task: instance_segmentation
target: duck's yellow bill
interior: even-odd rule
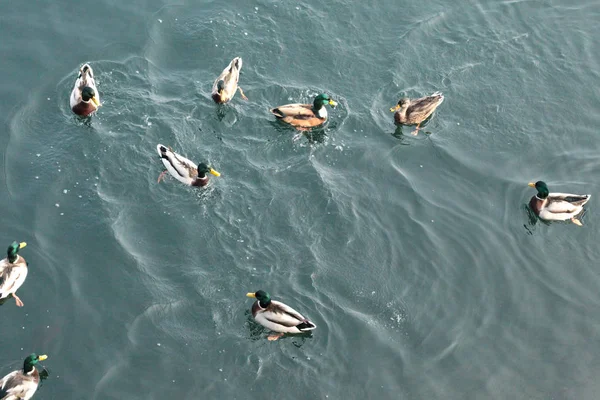
[[[210,169],[210,173],[215,176],[219,177],[221,174],[217,171],[211,168]]]
[[[400,107],[401,106],[397,105],[391,108],[390,109],[391,112],[393,112],[397,111]]]
[[[336,102],[332,99],[330,99],[329,104],[330,105],[333,107],[336,107],[337,106],[337,102]]]
[[[527,186],[535,188],[535,183],[531,182],[527,184],[529,185]]]
[[[38,357],[39,361],[43,361],[47,359],[49,357],[46,355],[41,355],[39,356]]]
[[[101,106],[101,105],[98,100],[96,96],[93,96],[91,99],[92,101],[95,105],[97,107]]]
[[[255,293],[247,293],[246,296],[252,298],[256,298],[256,297]]]
[[[27,243],[25,242],[21,242],[19,245],[19,249],[21,249],[27,246]]]

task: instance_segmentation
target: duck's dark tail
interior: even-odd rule
[[[312,322],[308,320],[303,321],[303,322],[296,326],[300,331],[308,331],[316,329],[316,325]]]

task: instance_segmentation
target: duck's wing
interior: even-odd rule
[[[591,197],[589,194],[585,195],[572,194],[566,193],[550,193],[546,204],[544,208],[552,213],[571,213],[580,210],[582,206],[588,202]]]
[[[0,275],[0,298],[4,298],[10,294],[16,292],[22,285],[26,279],[28,273],[28,269],[20,265],[14,265],[13,267],[5,268]]]
[[[33,380],[26,376],[20,371],[17,370],[12,372],[4,377],[0,382],[0,399],[24,399],[31,391],[36,392],[37,386]]]
[[[317,327],[298,312],[292,308],[281,302],[275,301],[271,301],[271,303],[267,309],[262,314],[263,318],[271,323],[289,328],[296,327],[301,330],[310,327],[311,330]]]
[[[217,88],[219,80],[223,80],[225,84],[225,91],[230,94],[234,93],[237,88],[237,84],[239,80],[239,76],[242,65],[242,61],[241,57],[235,57],[230,63],[221,73],[216,79],[213,84],[212,89],[212,94],[217,93]]]
[[[157,150],[165,167],[172,176],[185,183],[189,184],[189,180],[197,178],[197,166],[190,160],[174,152],[162,144],[157,145]]]
[[[287,104],[272,109],[269,111],[279,118],[291,117],[297,119],[306,119],[315,118],[316,116],[310,104]]]
[[[407,118],[413,121],[423,121],[443,102],[444,98],[443,94],[441,92],[437,92],[431,95],[423,97],[415,100],[412,100],[407,110]]]

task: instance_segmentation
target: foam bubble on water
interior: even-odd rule
[[[63,191],[64,194],[67,194],[68,192],[67,188],[66,190],[65,188]]]
[[[158,22],[160,23],[164,22],[160,19],[158,19]]]
[[[60,205],[61,204],[57,203],[56,202],[55,207],[59,208],[57,207],[60,207]]]

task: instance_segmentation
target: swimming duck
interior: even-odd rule
[[[237,90],[239,90],[241,97],[245,100],[249,100],[244,94],[242,89],[238,86],[238,82],[241,68],[242,68],[242,57],[235,57],[217,78],[214,83],[212,89],[212,98],[216,103],[220,104],[229,102],[234,96]]]
[[[440,92],[435,92],[432,95],[413,100],[406,98],[400,99],[395,107],[390,108],[390,112],[395,112],[394,117],[395,123],[399,125],[417,125],[416,129],[412,133],[412,135],[417,135],[420,128],[420,124],[427,119],[444,100],[444,95]]]
[[[267,337],[271,341],[276,340],[285,333],[301,333],[316,329],[316,325],[304,317],[294,309],[281,302],[276,301],[272,301],[269,294],[262,290],[252,293],[247,293],[247,297],[258,299],[252,306],[252,314],[254,318],[258,323],[267,328],[278,333]]]
[[[94,78],[92,68],[86,63],[81,68],[70,97],[70,107],[74,113],[80,116],[88,116],[97,110],[101,105]]]
[[[325,105],[328,104],[334,108],[338,104],[326,94],[320,94],[314,98],[313,105],[307,104],[290,104],[277,107],[270,110],[278,119],[295,127],[299,130],[308,130],[311,128],[319,126],[326,122],[328,115]]]
[[[0,261],[0,299],[8,298],[11,294],[15,300],[18,307],[22,307],[24,304],[16,294],[16,291],[23,285],[28,273],[28,269],[26,260],[18,254],[19,250],[26,246],[26,242],[18,243],[15,241],[8,247],[7,254],[7,258]]]
[[[539,181],[535,183],[531,182],[527,185],[537,189],[538,193],[530,199],[529,205],[535,214],[544,220],[558,220],[562,221],[570,219],[575,225],[582,226],[582,222],[577,217],[583,210],[583,206],[588,202],[591,197],[589,194],[583,195],[563,193],[549,193],[546,182]]]
[[[190,160],[172,151],[172,149],[166,147],[161,144],[157,144],[157,151],[166,169],[159,175],[158,182],[160,182],[165,173],[169,173],[178,180],[186,185],[202,187],[207,185],[209,181],[209,177],[205,174],[209,173],[215,176],[220,176],[220,173],[210,167],[202,162],[197,165]]]
[[[34,352],[24,360],[24,365],[22,370],[16,370],[3,377],[0,381],[0,399],[5,400],[30,400],[37,390],[40,380],[40,375],[35,366],[39,361],[43,361],[47,359],[46,355],[37,356]]]

